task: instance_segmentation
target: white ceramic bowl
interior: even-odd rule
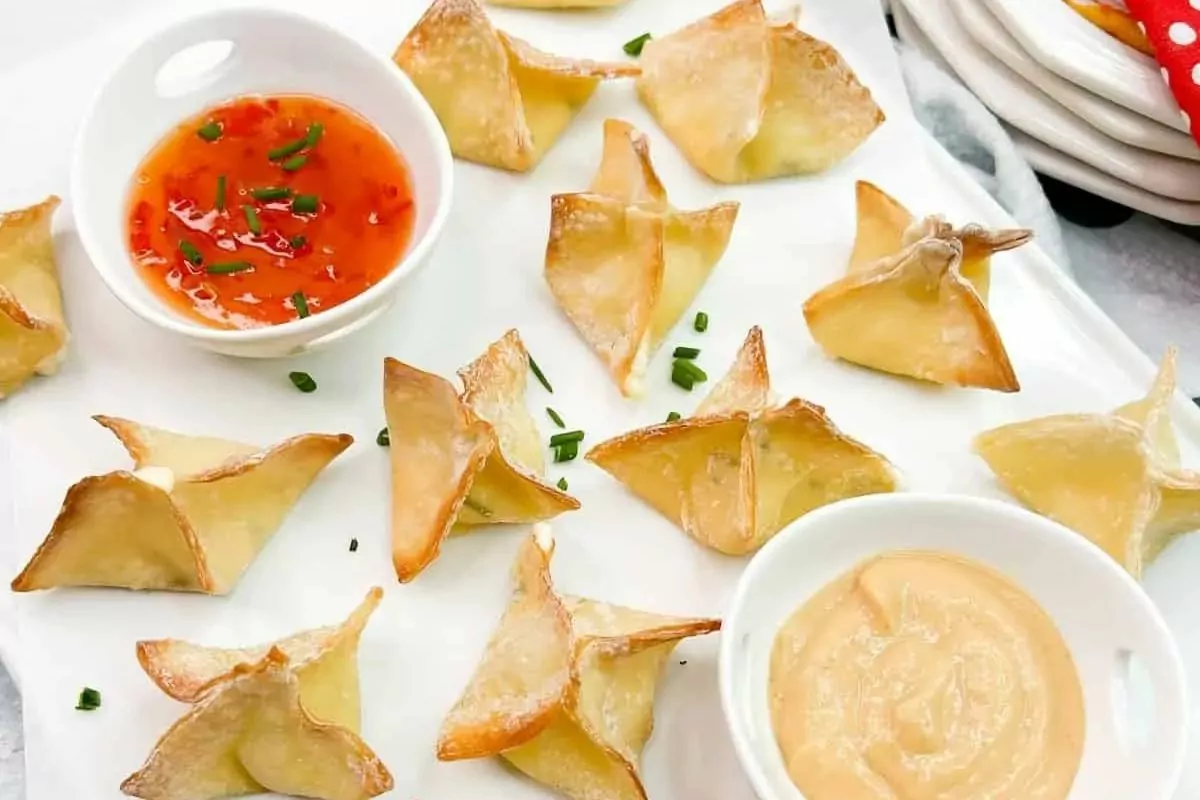
[[[448,143],[432,110],[401,70],[347,36],[319,22],[286,11],[257,8],[229,8],[185,18],[153,34],[127,56],[102,87],[84,119],[75,146],[70,183],[74,217],[82,243],[101,278],[125,306],[152,324],[215,352],[248,357],[279,357],[327,343],[367,324],[393,303],[404,279],[427,260],[448,216],[452,194],[452,161]],[[174,126],[205,108],[244,94],[301,93],[324,97],[346,105],[367,118],[398,147],[409,168],[417,213],[411,243],[399,264],[378,283],[352,300],[309,317],[275,326],[245,330],[217,330],[186,318],[162,304],[136,273],[126,248],[126,204],[130,179],[147,152]]]
[[[1077,665],[1085,702],[1086,736],[1081,764],[1069,798],[1077,800],[1104,798],[1169,799],[1180,777],[1186,746],[1187,698],[1181,661],[1166,625],[1147,595],[1113,560],[1081,536],[1049,520],[1003,502],[957,496],[898,494],[876,495],[834,504],[802,517],[768,543],[746,568],[725,616],[719,664],[721,699],[738,756],[762,800],[804,800],[787,773],[771,727],[767,688],[770,656],[777,630],[796,609],[826,584],[871,556],[894,550],[933,550],[958,554],[992,566],[1023,588],[1054,619]],[[1141,667],[1130,680],[1130,653]]]

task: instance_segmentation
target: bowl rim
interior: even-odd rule
[[[191,339],[218,345],[269,343],[279,340],[323,337],[339,331],[380,306],[403,279],[425,262],[448,221],[454,193],[453,158],[448,139],[434,111],[403,70],[350,35],[327,22],[297,11],[269,6],[233,6],[172,15],[165,21],[154,24],[137,45],[108,71],[89,100],[72,145],[69,186],[76,231],[90,264],[111,293],[127,308],[145,321]],[[432,141],[440,196],[426,231],[381,280],[343,303],[321,313],[273,325],[244,329],[211,328],[171,312],[162,302],[147,303],[109,274],[111,266],[102,266],[96,255],[102,252],[90,215],[80,215],[77,202],[84,175],[83,146],[103,106],[102,97],[130,61],[156,40],[180,29],[212,19],[232,18],[284,19],[306,25],[355,49],[391,75],[399,94],[403,95]],[[354,111],[380,130],[371,117],[354,107]],[[132,264],[126,256],[121,263],[132,272]]]
[[[950,506],[964,512],[1004,518],[1016,524],[1039,529],[1041,535],[1057,537],[1081,559],[1088,559],[1134,590],[1156,635],[1165,641],[1170,659],[1170,670],[1185,705],[1189,696],[1183,662],[1174,637],[1156,604],[1129,573],[1094,543],[1060,523],[1005,500],[957,494],[929,492],[904,492],[867,495],[843,500],[816,509],[794,520],[764,545],[747,564],[725,606],[718,658],[718,691],[723,715],[739,761],[757,797],[763,800],[786,800],[776,792],[764,769],[763,747],[777,747],[773,730],[765,737],[755,736],[756,730],[744,723],[737,704],[741,694],[736,688],[744,676],[736,651],[745,631],[753,624],[744,621],[748,598],[755,594],[760,574],[797,545],[816,526],[828,525],[840,516],[881,507],[890,507],[908,512]],[[1172,772],[1163,776],[1162,786],[1170,792],[1178,786],[1185,762],[1189,736],[1185,714],[1181,723],[1182,731],[1172,756]],[[1020,581],[1010,577],[1023,591],[1028,591]],[[894,550],[907,549],[900,543]]]

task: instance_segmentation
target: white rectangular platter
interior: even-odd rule
[[[800,310],[806,296],[842,272],[854,234],[853,180],[869,178],[916,210],[1002,226],[1013,222],[921,134],[911,116],[876,0],[806,2],[801,26],[838,46],[890,118],[855,155],[826,175],[740,187],[715,186],[693,171],[638,104],[630,84],[605,85],[535,172],[518,176],[457,163],[455,208],[436,257],[383,320],[327,351],[285,362],[245,362],[208,355],[162,337],[126,312],[95,277],[72,230],[69,196],[57,222],[57,246],[74,340],[62,374],[33,384],[0,407],[0,569],[13,576],[41,540],[73,481],[126,465],[120,448],[88,417],[103,412],[174,429],[267,444],[302,431],[351,432],[359,441],[319,479],[227,598],[77,589],[1,598],[0,656],[19,674],[24,698],[29,800],[116,800],[119,785],[184,708],[151,686],[134,659],[135,640],[170,636],[216,645],[250,644],[342,619],[372,584],[385,587],[385,596],[360,645],[365,738],[391,769],[399,800],[537,800],[551,795],[492,760],[439,764],[432,749],[440,719],[463,687],[508,596],[510,562],[524,529],[490,529],[448,541],[439,560],[410,586],[396,584],[388,552],[388,455],[373,442],[382,420],[380,367],[386,354],[447,376],[515,326],[555,387],[552,397],[531,382],[530,408],[551,405],[593,442],[692,409],[703,393],[684,394],[668,380],[670,345],[695,344],[709,373],[722,373],[751,325],[763,326],[776,392],[824,404],[837,425],[894,460],[907,489],[1004,496],[968,447],[973,434],[987,427],[1041,414],[1109,409],[1141,394],[1152,376],[1152,363],[1033,247],[996,259],[992,308],[1024,390],[1012,395],[921,386],[829,361],[810,340]],[[703,336],[681,323],[649,369],[647,397],[626,402],[550,299],[541,276],[551,194],[586,188],[599,157],[603,119],[623,117],[649,133],[655,164],[676,205],[687,208],[736,199],[743,204],[729,251],[696,302],[713,320]],[[665,613],[719,615],[744,563],[702,549],[583,460],[549,472],[567,478],[583,509],[556,520],[555,578],[560,590]],[[134,28],[103,35],[0,77],[0,108],[19,110],[19,124],[0,125],[0,208],[16,207],[66,189],[70,139],[97,80],[138,34]],[[654,800],[752,799],[736,763],[718,704],[714,636],[684,644],[661,682],[655,734],[644,757],[644,779]],[[494,12],[502,27],[551,51],[600,58],[620,57],[620,44],[644,31],[667,32],[722,5],[722,0],[634,0],[614,12],[585,14]],[[1175,544],[1150,571],[1145,582],[1179,639],[1193,686],[1200,681],[1200,536]],[[425,6],[424,0],[287,3],[343,27],[380,52],[389,54]],[[1200,465],[1200,414],[1182,400],[1175,411],[1186,464]],[[1200,797],[1200,741],[1195,741],[1178,798]],[[83,715],[72,707],[84,684],[104,692],[101,710]],[[315,394],[299,394],[287,381],[292,369],[307,370],[320,385]]]

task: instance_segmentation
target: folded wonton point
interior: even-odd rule
[[[956,238],[925,237],[915,242],[895,255],[886,257],[819,290],[804,303],[803,311],[812,337],[828,355],[880,371],[942,384],[991,389],[1004,392],[1019,391],[1019,383],[990,313],[974,287],[962,274],[963,244]]]
[[[822,505],[860,495],[894,491],[897,482],[888,460],[837,430],[821,407],[796,399],[773,408],[761,331],[753,328],[728,374],[716,385],[695,416],[633,431],[595,446],[586,456],[706,547],[731,555],[741,555],[757,550],[791,521]]]
[[[722,203],[700,211],[684,212],[673,209],[651,163],[646,137],[627,123],[612,119],[606,122],[602,163],[588,192],[553,196],[551,228],[545,263],[545,277],[555,299],[588,344],[598,353],[625,396],[639,396],[647,362],[687,309],[726,250],[738,212],[738,203]]]
[[[34,374],[49,375],[56,372],[68,340],[68,332],[62,310],[58,271],[51,232],[52,215],[60,203],[59,197],[51,196],[38,205],[16,211],[0,214],[0,400],[15,391]]]
[[[636,85],[640,99],[692,164],[715,180],[732,184],[825,170],[852,153],[884,120],[884,115],[835,48],[798,30],[793,23],[769,21],[759,0],[737,0],[729,6],[670,35],[647,42],[639,60],[643,72]]]
[[[613,800],[646,800],[637,764],[652,731],[654,696],[664,663],[681,639],[720,630],[720,620],[667,617],[580,598],[560,596],[554,590],[549,569],[554,543],[543,528],[526,538],[520,548],[515,569],[516,590],[467,688],[444,721],[438,744],[438,758],[445,761],[498,755],[535,780],[575,800],[603,797]]]
[[[1165,356],[1154,384],[1147,396],[1107,414],[1076,414],[1058,415],[1007,425],[979,434],[974,447],[1006,489],[1032,509],[1079,532],[1107,552],[1137,579],[1149,563],[1178,535],[1200,529],[1200,472],[1181,469],[1178,446],[1169,414],[1175,391],[1175,352],[1172,347]]]
[[[226,440],[185,435],[110,417],[94,418],[114,433],[135,461],[136,469],[86,478],[71,487],[49,534],[12,585],[13,591],[30,591],[61,586],[96,586],[227,594],[317,475],[354,440],[350,435],[304,434],[265,449]]]
[[[317,719],[305,705],[301,678],[283,649],[272,646],[256,663],[237,663],[177,720],[158,741],[143,767],[121,784],[123,793],[146,800],[205,800],[271,791],[281,794],[332,800],[365,800],[393,789],[393,779],[386,767],[354,731],[338,723]]]
[[[580,506],[577,500],[543,481],[544,461],[542,440],[524,402],[530,359],[515,329],[490,346],[486,353],[459,373],[466,389],[460,394],[449,381],[390,358],[384,364],[384,405],[389,434],[392,475],[392,531],[393,563],[400,581],[411,581],[437,557],[442,542],[455,525],[525,524],[546,520]]]
[[[456,157],[514,171],[526,171],[538,163],[604,79],[638,76],[640,67],[626,63],[603,63],[548,55],[496,29],[477,0],[435,0],[392,56],[428,101],[441,122]]]

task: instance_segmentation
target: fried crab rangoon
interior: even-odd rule
[[[603,80],[640,75],[639,66],[625,63],[605,63],[550,55],[496,29],[477,0],[435,0],[397,49],[392,59],[412,80],[439,118],[455,155],[466,160],[514,171],[528,171],[540,161]]]
[[[856,185],[857,231],[848,270],[850,274],[868,271],[882,259],[894,256],[921,239],[955,240],[962,246],[963,256],[959,270],[963,278],[971,284],[983,302],[987,302],[990,286],[990,258],[997,253],[1018,248],[1032,240],[1033,232],[1027,229],[1010,229],[990,230],[976,224],[955,228],[939,215],[933,215],[917,220],[902,204],[875,185],[865,181],[858,181]]]
[[[642,102],[693,165],[713,179],[725,183],[744,183],[782,176],[820,172],[846,158],[884,121],[884,115],[838,52],[828,44],[798,30],[792,22],[769,21],[760,0],[738,0],[731,5],[668,36],[647,41],[639,61],[643,72],[636,85]]]
[[[25,209],[0,214],[0,400],[12,393],[35,374],[50,375],[56,372],[68,341],[68,332],[62,310],[58,272],[51,232],[52,217],[61,200],[52,195],[39,204]]]
[[[513,329],[459,373],[465,387],[461,395],[449,381],[389,358],[384,365],[384,407],[389,434],[392,475],[392,543],[394,568],[400,581],[411,581],[437,557],[441,544],[455,526],[539,522],[580,507],[579,501],[541,480],[545,467],[542,441],[534,421],[524,405],[530,360],[518,333]]]
[[[437,749],[439,759],[449,761],[498,755],[535,780],[574,800],[647,800],[637,765],[652,730],[654,697],[665,662],[681,639],[720,630],[720,620],[668,617],[555,593],[549,569],[554,543],[544,526],[538,526],[521,546],[515,563],[515,592],[467,688],[443,722]]]
[[[1175,390],[1176,354],[1173,348],[1167,351],[1155,381],[1147,396],[1107,414],[1064,414],[1010,424],[979,434],[974,447],[1007,490],[1032,509],[1075,530],[1106,551],[1136,578],[1177,535],[1200,529],[1200,472],[1180,469],[1180,455],[1169,412]]]
[[[836,429],[821,407],[796,398],[779,407],[773,404],[761,330],[752,328],[731,369],[691,417],[636,430],[595,446],[586,456],[703,545],[730,555],[744,555],[758,549],[790,522],[816,508],[842,499],[896,490],[894,470],[885,458]]]
[[[171,697],[192,704],[190,710],[161,737],[143,767],[122,784],[123,793],[148,800],[206,800],[268,791],[329,800],[361,800],[392,790],[394,780],[384,765],[361,739],[357,649],[362,630],[381,599],[382,591],[375,587],[342,625],[309,630],[268,645],[239,649],[208,648],[174,640],[138,642],[138,659],[146,673]]]
[[[588,192],[553,196],[550,237],[545,260],[545,278],[557,302],[588,344],[599,354],[625,396],[639,396],[647,361],[689,306],[726,250],[740,205],[727,202],[688,213],[672,208],[651,163],[647,138],[624,121],[608,120],[605,125],[604,150],[600,167]]]
[[[267,448],[214,438],[181,434],[117,418],[98,416],[93,419],[113,432],[134,460],[136,468],[83,479],[70,488],[49,534],[12,585],[13,591],[24,592],[62,586],[97,586],[225,594],[229,592],[317,475],[354,441],[350,435],[303,434]]]
[[[828,355],[875,370],[941,384],[1016,392],[1020,387],[1000,335],[983,299],[962,272],[964,245],[956,238],[925,237],[895,255],[881,259],[830,284],[809,297],[802,309],[812,336]]]

